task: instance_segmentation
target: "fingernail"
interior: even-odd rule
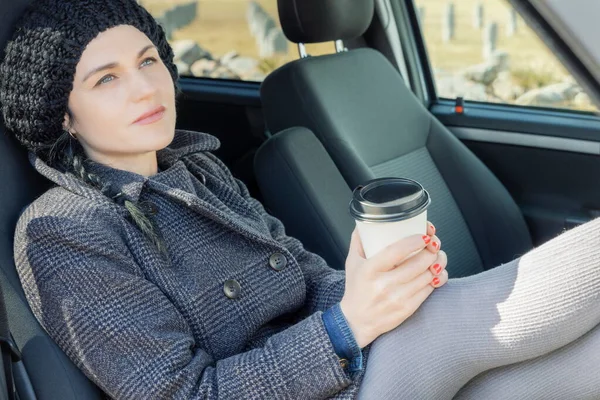
[[[427,245],[431,240],[431,237],[427,235],[423,235],[422,238]]]
[[[438,249],[439,245],[437,241],[436,243],[435,240],[432,244],[432,246],[436,249]]]
[[[435,286],[436,286],[440,283],[440,279],[437,277],[436,277],[432,280],[432,284]]]
[[[442,268],[439,264],[435,264],[433,267],[433,268],[437,275],[438,274],[441,272]]]
[[[436,231],[436,229],[434,225],[430,223],[431,228],[433,232],[434,235]]]

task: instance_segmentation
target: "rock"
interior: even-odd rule
[[[246,16],[249,27],[251,34],[259,40],[264,39],[270,30],[276,27],[275,20],[269,15],[267,11],[263,9],[260,5],[254,2],[250,2],[247,11]]]
[[[240,80],[240,77],[225,67],[221,66],[219,66],[208,75],[212,78],[227,79]]]
[[[476,3],[473,13],[473,27],[476,29],[481,29],[483,28],[484,16],[484,6],[482,2],[481,1]]]
[[[498,76],[499,73],[508,69],[509,63],[509,53],[497,51],[490,56],[490,60],[484,63],[475,65],[468,67],[463,71],[463,75],[468,79],[482,84],[488,86],[492,84]]]
[[[442,39],[445,43],[453,40],[455,36],[455,28],[456,24],[455,7],[453,2],[448,2],[444,11],[443,17],[442,34]]]
[[[262,82],[266,77],[267,75],[261,72],[256,71],[249,75],[243,78],[245,80],[258,82]]]
[[[264,14],[266,15],[261,16],[257,21],[258,26],[256,35],[258,39],[262,39],[266,38],[270,31],[277,27],[275,21],[268,14]]]
[[[418,10],[418,16],[420,25],[423,26],[424,26],[426,13],[426,8],[423,6],[419,6],[417,12]]]
[[[252,0],[248,1],[248,5],[246,13],[246,17],[248,21],[258,12],[260,11],[261,7],[256,1]]]
[[[197,9],[198,3],[194,1],[187,4],[177,5],[163,12],[161,15],[155,16],[155,18],[159,24],[163,27],[167,40],[172,41],[172,32],[187,26],[197,18]]]
[[[517,19],[518,15],[517,11],[513,7],[509,7],[509,12],[506,30],[507,30],[507,36],[512,37],[510,36],[514,36],[517,33],[518,29],[518,21]]]
[[[259,44],[260,50],[260,54],[261,58],[266,58],[271,57],[277,54],[283,55],[287,55],[288,51],[288,42],[286,38],[281,29],[277,28],[272,28],[269,32],[265,38]]]
[[[230,51],[221,57],[220,62],[222,64],[227,65],[230,61],[236,57],[238,57],[238,53],[234,50],[233,50],[231,51]]]
[[[500,50],[495,50],[490,56],[489,63],[497,66],[500,72],[509,70],[510,65],[510,56],[508,52]]]
[[[175,66],[176,64],[177,70],[179,75],[189,75],[190,73],[190,68],[188,64],[184,62],[179,60],[180,61],[174,61]]]
[[[203,49],[195,41],[187,39],[189,40],[182,40],[176,41],[171,45],[173,49],[175,61],[182,61],[189,65],[191,65],[196,61],[200,59],[212,59],[211,54]]]
[[[435,71],[436,80],[435,78],[437,92],[440,97],[450,98],[452,99],[461,96],[468,100],[479,101],[488,101],[489,96],[486,92],[486,88],[483,84],[471,81],[465,78],[463,74],[448,74],[441,71]]]
[[[490,85],[497,78],[499,71],[497,66],[487,63],[467,67],[463,72],[465,78],[475,82],[480,83],[486,86]]]
[[[523,87],[515,83],[510,72],[511,71],[503,71],[498,74],[496,79],[492,84],[492,90],[494,94],[505,102],[513,102],[517,98],[522,95],[525,91]]]
[[[268,13],[262,8],[262,6],[254,1],[250,1],[248,4],[248,8],[246,14],[246,18],[252,35],[255,36],[258,34],[260,28],[268,17]]]
[[[516,104],[523,105],[546,106],[551,107],[562,106],[571,101],[581,92],[581,88],[577,85],[571,82],[563,82],[531,90],[525,93],[516,100]]]
[[[257,69],[259,62],[255,59],[248,57],[238,56],[223,64],[235,74],[243,78],[250,75]]]
[[[489,22],[486,26],[483,32],[483,45],[482,50],[483,56],[485,60],[489,60],[493,54],[496,50],[498,34],[498,26],[496,22]]]
[[[201,59],[193,63],[190,69],[192,75],[198,77],[204,77],[209,75],[213,71],[217,68],[217,62],[214,60],[205,59]]]
[[[563,82],[570,83],[574,85],[575,85],[578,83],[572,75],[566,75],[562,80]]]
[[[584,92],[579,92],[573,99],[573,104],[578,107],[581,108],[593,108],[594,106],[591,99],[588,94]]]

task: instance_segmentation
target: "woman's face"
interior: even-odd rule
[[[73,120],[65,115],[65,129],[74,133],[90,159],[118,168],[140,172],[156,166],[156,151],[166,147],[174,137],[176,116],[174,83],[168,70],[162,61],[157,50],[150,39],[142,32],[130,25],[120,25],[104,31],[88,44],[77,66],[72,91],[69,98],[69,107]],[[144,114],[165,108],[163,112],[139,121]]]

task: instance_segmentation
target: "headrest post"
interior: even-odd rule
[[[300,58],[307,58],[308,56],[307,51],[306,53],[306,48],[304,44],[305,43],[298,43],[298,47]]]
[[[335,48],[337,53],[339,53],[347,51],[347,48],[345,48],[342,40],[336,40],[335,43]]]

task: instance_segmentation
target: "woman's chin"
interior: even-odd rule
[[[164,148],[169,145],[172,141],[174,137],[175,129],[174,127],[170,128],[166,127],[162,124],[162,126],[158,126],[152,127],[148,126],[147,129],[141,129],[136,136],[137,145],[144,143],[144,147],[154,150],[159,150]]]

